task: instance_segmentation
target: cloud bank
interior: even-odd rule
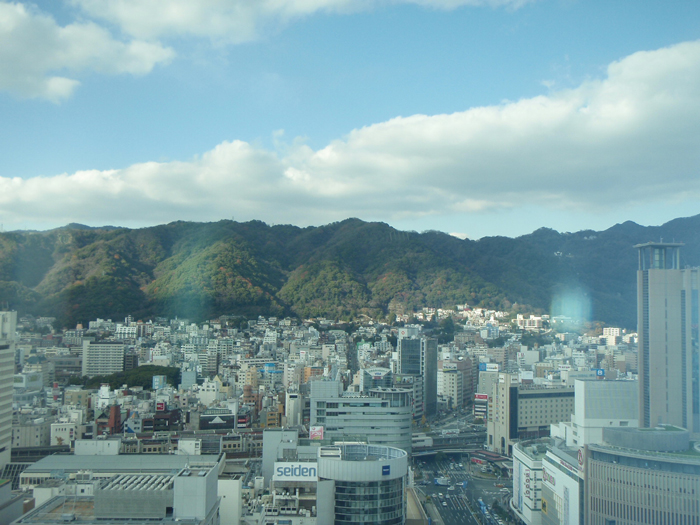
[[[79,84],[73,74],[83,71],[92,71],[108,75],[125,74],[141,75],[148,73],[159,63],[166,63],[174,57],[174,51],[159,44],[136,40],[125,42],[115,40],[108,31],[92,22],[79,22],[61,26],[50,16],[19,3],[0,2],[0,88],[24,98],[43,98],[56,102],[70,96]]]
[[[317,151],[297,143],[282,151],[269,151],[238,140],[223,142],[194,160],[162,163],[150,162],[108,171],[86,171],[32,179],[0,178],[0,219],[5,225],[85,223],[145,225],[178,220],[259,219],[274,223],[317,224],[353,217],[393,221],[406,217],[474,214],[488,210],[513,209],[524,205],[568,209],[605,209],[609,207],[678,200],[700,202],[700,42],[689,42],[658,50],[639,52],[608,65],[606,77],[552,94],[444,115],[401,117],[355,130]]]

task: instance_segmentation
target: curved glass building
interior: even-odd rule
[[[392,447],[359,443],[343,443],[332,446],[327,446],[319,448],[318,463],[318,485],[317,490],[318,524],[374,524],[401,525],[405,523],[406,505],[405,489],[407,484],[408,464],[408,455],[404,450]]]

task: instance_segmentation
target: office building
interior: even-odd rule
[[[423,390],[423,379],[422,377],[409,374],[392,374],[393,386],[391,387],[407,391],[411,397],[413,408],[413,420],[417,423],[422,422],[424,417]]]
[[[518,384],[517,376],[501,372],[498,381],[493,386],[487,424],[487,448],[491,451],[511,456],[513,443],[519,439],[532,439],[549,436],[551,424],[569,420],[574,410],[574,389],[566,387],[544,388],[530,384]]]
[[[17,317],[16,312],[0,312],[0,470],[11,461],[11,453],[13,404],[13,383],[15,359],[15,336]]]
[[[344,441],[351,440],[396,447],[411,453],[412,441],[412,411],[410,395],[406,390],[396,389],[376,389],[369,391],[369,395],[350,392],[342,393],[342,385],[337,381],[313,381],[311,385],[310,399],[311,403],[310,426],[324,426],[324,434],[326,438]]]
[[[635,246],[639,251],[639,267],[637,276],[638,326],[639,347],[638,362],[640,409],[640,426],[645,428],[654,427],[660,424],[668,424],[685,428],[696,434],[700,433],[700,342],[698,332],[700,317],[698,297],[698,269],[680,269],[680,243],[647,243]]]
[[[423,412],[426,417],[434,416],[437,412],[437,374],[438,370],[437,347],[437,340],[424,337],[419,338],[399,338],[397,343],[398,349],[398,373],[423,377]]]
[[[449,408],[462,408],[470,401],[474,392],[473,375],[473,368],[471,359],[467,357],[466,359],[460,359],[439,361],[438,366],[437,385],[438,395],[442,396],[448,404]]]

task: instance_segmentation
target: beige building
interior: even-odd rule
[[[52,418],[42,418],[23,417],[13,422],[12,431],[12,446],[17,448],[28,447],[45,447],[50,445],[51,439],[51,425],[55,420]]]
[[[563,421],[569,421],[574,410],[574,389],[569,387],[545,388],[529,384],[519,384],[517,376],[501,372],[498,377],[498,382],[493,385],[487,423],[487,446],[488,450],[512,456],[513,443],[520,439],[532,439],[549,435],[551,424]]]
[[[12,408],[13,390],[15,336],[17,316],[16,312],[0,312],[0,470],[11,460],[12,421],[13,412]]]
[[[588,446],[585,457],[587,512],[586,523],[592,525],[636,525],[642,523],[667,524],[700,524],[700,453],[691,441],[689,432],[676,427],[662,427],[658,429],[637,430],[608,428],[604,432],[604,444]]]
[[[639,249],[639,269],[637,275],[638,321],[638,364],[640,407],[640,427],[653,427],[659,424],[668,424],[685,428],[696,434],[700,433],[700,384],[697,380],[698,374],[697,349],[700,344],[696,327],[700,324],[700,314],[698,307],[699,269],[680,269],[680,243],[648,243],[635,246]]]
[[[471,400],[474,391],[473,378],[473,370],[472,363],[470,358],[459,360],[447,360],[438,362],[437,388],[439,395],[448,400],[452,408],[461,408],[468,404]]]

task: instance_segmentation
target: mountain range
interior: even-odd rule
[[[74,224],[44,232],[0,232],[0,307],[16,309],[22,313],[56,317],[61,328],[99,318],[178,316],[200,321],[223,315],[296,315],[302,317],[350,318],[363,314],[382,318],[394,313],[408,313],[421,306],[448,307],[463,304],[509,310],[579,316],[611,325],[636,328],[636,243],[662,240],[683,242],[682,265],[700,265],[700,215],[676,219],[661,226],[645,227],[629,221],[602,231],[559,232],[544,228],[518,238],[492,237],[465,241],[438,231],[414,232],[399,231],[385,224],[352,219],[317,227],[271,226],[259,221],[244,222],[222,221],[211,223],[178,222],[140,229],[109,227],[95,228]]]

